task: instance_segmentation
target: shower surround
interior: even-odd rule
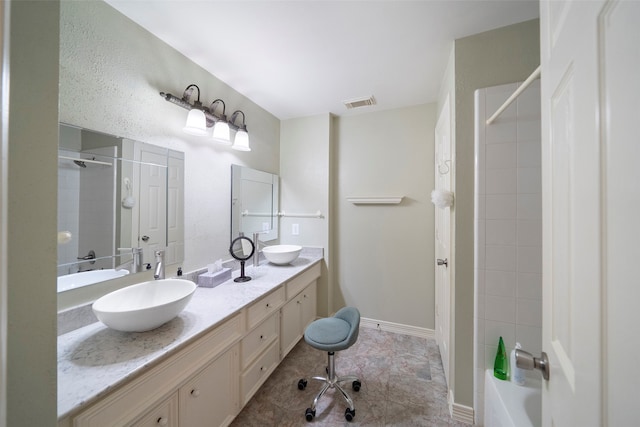
[[[502,335],[508,354],[518,341],[526,351],[539,355],[542,349],[542,285],[541,164],[540,81],[536,80],[489,126],[485,122],[520,85],[516,83],[480,89],[475,92],[475,219],[474,300],[475,305],[474,328],[474,360],[475,364],[474,403],[476,424],[484,425],[484,369],[492,369],[499,339]]]

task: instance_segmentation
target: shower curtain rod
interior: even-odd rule
[[[538,66],[534,71],[516,90],[504,103],[487,121],[486,119],[486,124],[489,125],[521,94],[534,80],[540,77],[541,73],[541,66]]]
[[[59,159],[62,159],[75,161],[85,163],[97,164],[102,165],[109,166],[113,166],[112,163],[105,162],[94,160],[81,158],[77,158],[59,155]]]

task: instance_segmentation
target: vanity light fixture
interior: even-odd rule
[[[225,145],[231,145],[230,128],[236,131],[232,148],[241,151],[251,151],[249,144],[249,139],[245,122],[245,115],[241,110],[236,110],[228,121],[225,113],[226,107],[225,103],[221,99],[217,99],[212,102],[209,108],[203,106],[200,100],[200,90],[197,85],[191,84],[185,90],[182,98],[179,98],[169,93],[160,92],[160,94],[165,100],[188,110],[189,114],[187,124],[183,130],[187,133],[199,136],[207,136],[207,127],[213,127],[213,133],[212,137],[215,141]],[[198,92],[197,100],[192,103],[190,101],[192,94],[196,88]],[[242,123],[239,125],[235,124],[235,120],[238,114],[242,114]],[[221,102],[223,109],[221,114],[216,113],[215,110]]]
[[[237,110],[231,115],[230,123],[235,125],[235,120],[238,114],[242,114],[242,124],[238,126],[234,141],[232,148],[239,151],[251,151],[249,144],[249,138],[246,127],[245,122],[245,114],[241,110]]]
[[[207,132],[206,119],[200,99],[200,90],[198,86],[194,84],[190,84],[185,90],[182,99],[188,104],[193,92],[194,88],[197,89],[197,98],[190,110],[187,117],[187,121],[183,131],[189,134],[199,136],[204,136]]]
[[[231,145],[230,132],[229,124],[226,117],[225,113],[226,107],[225,103],[220,99],[215,99],[212,103],[209,109],[212,114],[214,113],[216,108],[216,104],[221,103],[223,107],[222,113],[219,117],[219,120],[216,121],[213,127],[212,138],[217,142],[224,145]]]

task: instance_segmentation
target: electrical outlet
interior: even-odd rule
[[[268,231],[270,230],[270,226],[269,222],[263,222],[262,225],[262,231]]]
[[[297,224],[292,224],[292,235],[299,235],[299,224],[295,223]]]

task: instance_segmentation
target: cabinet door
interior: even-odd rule
[[[281,310],[281,324],[280,347],[280,352],[281,358],[285,357],[287,353],[291,350],[302,336],[303,332],[300,326],[301,300],[296,296],[296,297],[283,306]]]
[[[284,306],[281,311],[281,331],[280,342],[281,358],[284,358],[303,336],[306,326],[314,320],[316,315],[316,281],[314,280],[305,288]]]
[[[238,413],[239,409],[239,355],[237,345],[218,357],[191,380],[180,388],[180,427],[195,427],[208,426],[215,427],[228,425]]]
[[[154,408],[139,420],[131,425],[134,427],[178,427],[178,397],[176,392],[172,396]]]
[[[301,321],[302,333],[311,322],[315,320],[316,316],[316,282],[315,280],[300,294],[301,306]]]

